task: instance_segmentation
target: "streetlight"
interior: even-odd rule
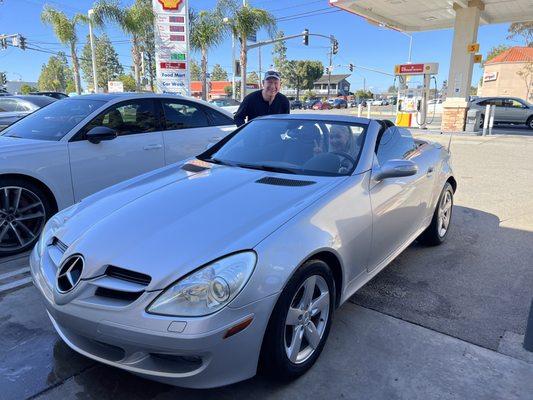
[[[408,59],[407,63],[410,64],[411,62],[412,46],[412,42],[413,38],[412,35],[402,31],[398,31],[402,34],[408,37],[409,37],[409,48]]]
[[[230,20],[228,17],[224,17],[223,20],[224,23],[230,25],[232,34],[232,99],[235,99],[236,97],[235,93],[236,89],[235,74],[236,74],[235,65],[235,39],[234,30]]]
[[[97,78],[96,61],[95,49],[94,44],[94,40],[92,28],[92,17],[94,13],[94,9],[89,9],[88,11],[89,25],[89,32],[90,40],[91,52],[92,62],[93,78],[94,92],[98,94],[98,82]]]

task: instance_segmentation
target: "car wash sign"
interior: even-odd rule
[[[189,31],[188,8],[187,0],[152,0],[155,17],[154,28],[156,60],[156,80],[158,92],[175,93],[185,95],[189,95],[189,56],[188,51],[189,45]]]

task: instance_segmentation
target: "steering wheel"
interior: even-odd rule
[[[328,153],[337,155],[349,160],[352,164],[353,165],[357,164],[356,163],[354,158],[349,154],[345,152],[339,152],[331,151]]]

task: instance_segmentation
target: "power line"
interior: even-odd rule
[[[331,10],[332,9],[328,7],[326,8],[317,9],[300,13],[296,14],[289,15],[283,16],[276,18],[276,20],[280,20],[282,19],[300,16],[313,13],[327,10]]]
[[[309,17],[313,17],[321,15],[335,13],[343,11],[344,10],[332,10],[328,11],[322,12],[315,14],[288,18],[287,16],[285,19],[276,20],[279,22],[285,22],[293,20],[298,19]]]

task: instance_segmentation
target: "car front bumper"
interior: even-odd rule
[[[129,306],[119,307],[100,304],[91,297],[80,297],[64,304],[56,304],[55,282],[50,282],[50,273],[44,271],[52,265],[46,254],[40,259],[35,248],[30,257],[31,274],[35,285],[43,296],[48,314],[58,334],[72,349],[94,360],[123,369],[150,379],[178,386],[194,388],[208,388],[222,386],[250,378],[256,374],[263,336],[272,310],[277,299],[277,294],[267,297],[240,308],[227,307],[211,315],[193,318],[170,317],[145,313],[145,307],[162,292],[146,292]],[[229,329],[250,318],[254,318],[249,326],[232,336],[224,338]],[[84,289],[76,287],[73,291]]]

